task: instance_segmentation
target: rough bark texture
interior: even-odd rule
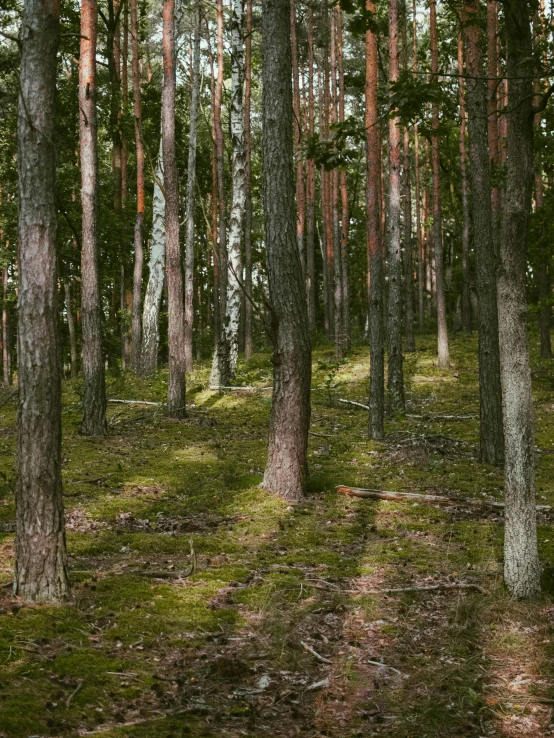
[[[507,113],[507,167],[505,188],[503,194],[500,246],[501,261],[498,279],[498,293],[501,371],[505,444],[505,514],[504,575],[509,591],[518,598],[532,597],[540,592],[540,569],[537,549],[534,459],[534,415],[531,386],[531,374],[526,329],[526,248],[534,171],[533,150],[532,79],[533,69],[531,34],[527,0],[512,0],[506,4],[507,74],[510,81]]]
[[[462,297],[461,301],[462,327],[466,333],[470,333],[472,328],[471,311],[469,266],[470,236],[470,207],[468,187],[466,140],[467,132],[464,87],[464,80],[462,76],[464,72],[463,55],[463,41],[461,35],[458,44],[459,101],[460,109],[460,142],[459,146],[460,154],[461,189],[462,203],[462,252],[461,256],[462,276]]]
[[[245,276],[244,274],[246,298],[244,302],[244,314],[245,335],[244,346],[245,360],[247,361],[251,358],[253,351],[253,316],[252,293],[252,229],[253,225],[252,200],[251,143],[251,109],[252,73],[252,0],[247,0],[246,5],[245,70],[245,211],[244,224]]]
[[[183,282],[179,233],[179,200],[178,179],[175,146],[175,97],[176,75],[175,22],[175,0],[164,0],[163,11],[163,35],[162,46],[164,75],[162,97],[162,138],[166,202],[165,221],[165,234],[167,265],[166,270],[168,297],[168,330],[169,376],[167,410],[170,417],[181,418],[186,415],[185,399],[186,387]]]
[[[341,276],[342,280],[341,287],[342,297],[341,301],[342,319],[342,346],[345,351],[349,351],[351,347],[350,291],[349,261],[348,248],[349,222],[349,208],[346,171],[341,168],[340,175],[341,211],[341,232],[340,237],[341,259]],[[342,10],[338,5],[336,9],[337,19],[337,58],[339,93],[339,122],[345,122],[345,91],[344,68]]]
[[[271,308],[271,327],[274,349],[273,358],[274,372],[273,401],[270,420],[268,458],[263,484],[265,488],[290,500],[301,499],[305,490],[307,475],[307,450],[310,415],[311,353],[304,285],[296,239],[294,189],[292,125],[293,110],[291,85],[292,69],[290,34],[290,0],[263,0],[262,9],[263,69],[263,130],[265,235]]]
[[[84,388],[83,397],[83,418],[80,431],[85,435],[100,436],[107,432],[104,358],[102,343],[102,320],[99,273],[98,216],[99,203],[97,145],[96,101],[96,53],[97,7],[96,0],[83,0],[81,19],[81,46],[79,70],[80,150],[82,187],[81,191],[82,209],[81,298],[82,344]]]
[[[316,294],[315,271],[315,190],[316,185],[315,178],[315,162],[311,159],[306,162],[307,181],[306,186],[306,285],[308,309],[308,317],[310,332],[316,332]],[[314,67],[313,8],[308,7],[308,135],[313,136],[315,130]]]
[[[143,264],[144,259],[143,250],[143,225],[145,201],[144,164],[144,153],[141,129],[141,79],[139,65],[139,44],[138,33],[137,0],[130,0],[131,20],[132,66],[133,100],[136,158],[137,212],[134,231],[134,244],[135,256],[133,278],[132,320],[131,333],[131,367],[133,371],[138,373],[141,369],[141,342],[142,338],[141,311],[141,299]]]
[[[194,317],[194,259],[195,211],[196,167],[200,82],[200,52],[201,30],[201,0],[195,0],[194,42],[192,67],[188,162],[186,201],[185,267],[185,282],[184,286],[185,294],[185,359],[186,371],[190,373],[193,368],[193,339]]]
[[[69,279],[64,279],[64,293],[65,297],[67,321],[68,327],[70,346],[71,378],[76,380],[78,373],[78,367],[77,344],[75,322],[73,312],[71,294],[71,288]]]
[[[54,120],[56,79],[56,59],[59,36],[59,4],[54,0],[25,0],[20,35],[20,77],[18,131],[19,219],[19,400],[18,423],[18,475],[16,493],[16,554],[14,593],[27,601],[62,601],[69,593],[66,563],[61,468],[61,378],[59,367],[56,256],[55,248],[56,230]],[[88,0],[85,10],[94,0]]]
[[[245,152],[243,99],[244,77],[244,0],[233,0],[231,24],[232,48],[232,90],[231,113],[232,157],[232,177],[233,187],[228,239],[227,261],[228,265],[226,306],[225,319],[214,355],[209,384],[216,386],[226,386],[235,378],[238,356],[242,271],[241,256],[245,201]]]
[[[384,274],[383,249],[381,235],[381,142],[379,129],[377,96],[378,80],[378,55],[377,36],[372,29],[366,32],[366,80],[365,101],[366,157],[367,172],[366,179],[367,237],[369,276],[369,335],[370,351],[369,436],[376,440],[384,439],[384,344],[385,340],[384,323]],[[367,0],[366,8],[375,13],[375,2]]]
[[[389,407],[391,411],[403,411],[405,406],[403,372],[402,333],[402,289],[401,232],[401,130],[398,118],[391,115],[388,122],[389,134],[389,199],[388,222],[388,292],[387,315],[388,367],[388,393]],[[398,20],[398,0],[389,0],[389,83],[396,83],[399,77]]]
[[[159,313],[164,281],[165,253],[165,198],[162,188],[164,184],[162,142],[160,140],[160,147],[155,174],[153,198],[153,223],[150,243],[149,276],[144,299],[142,325],[142,343],[141,372],[148,377],[156,371],[159,340]]]
[[[224,78],[223,17],[223,0],[217,0],[217,77],[215,87],[214,112],[214,127],[216,151],[216,166],[218,193],[219,221],[218,232],[218,274],[219,294],[215,296],[218,301],[219,327],[219,332],[217,336],[216,347],[224,324],[226,313],[226,301],[228,270],[227,259],[227,215],[225,189],[224,164],[224,141],[221,115]]]
[[[417,265],[418,305],[418,323],[420,328],[423,328],[424,322],[424,240],[421,222],[420,189],[419,154],[419,145],[418,126],[416,121],[414,124],[414,163],[415,187],[416,232],[418,260]],[[417,15],[416,0],[413,0],[413,65],[414,77],[417,72]]]
[[[479,0],[465,0],[463,32],[466,52],[469,147],[476,272],[477,292],[479,303],[478,317],[479,323],[480,433],[480,458],[482,462],[502,466],[504,459],[504,441],[502,411],[502,394],[500,378],[500,351],[498,333],[498,315],[496,277],[496,261],[494,252],[490,176],[487,143],[487,90],[483,66],[481,47],[481,34],[478,16],[479,12]]]
[[[306,264],[306,259],[304,239],[305,219],[305,205],[304,172],[302,153],[302,124],[300,98],[299,70],[297,40],[296,23],[295,0],[290,0],[290,18],[293,77],[293,99],[295,148],[296,170],[296,195],[297,217],[297,234],[298,246],[302,268],[305,272]]]
[[[439,128],[439,102],[434,102],[432,108],[432,134],[431,138],[432,150],[433,206],[433,224],[432,233],[435,264],[436,296],[436,304],[438,331],[438,364],[440,368],[448,368],[450,363],[449,352],[444,277],[444,256],[442,240],[442,215],[440,195],[440,179]],[[438,75],[438,44],[437,33],[436,0],[430,0],[431,70],[433,75]]]
[[[487,118],[488,128],[488,144],[489,160],[491,168],[491,189],[492,221],[494,249],[497,260],[499,251],[498,239],[500,223],[500,190],[498,184],[498,169],[501,163],[500,156],[498,106],[499,83],[497,78],[500,74],[498,55],[498,0],[487,0],[487,66],[488,86]]]
[[[341,222],[339,216],[339,170],[335,167],[330,174],[330,190],[332,229],[333,275],[333,296],[334,318],[333,330],[335,349],[335,357],[341,360],[343,352],[342,319],[342,286],[341,241]],[[331,11],[330,24],[330,63],[331,80],[330,93],[330,125],[336,124],[338,119],[338,96],[337,75],[338,71],[337,58],[336,11],[334,7]]]

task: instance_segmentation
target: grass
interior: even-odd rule
[[[206,390],[209,366],[199,367],[189,381],[190,421],[168,422],[158,407],[109,405],[110,436],[101,440],[80,437],[80,382],[64,383],[64,486],[73,601],[61,607],[28,607],[6,595],[0,602],[0,737],[19,738],[98,734],[109,738],[258,736],[433,738],[441,736],[546,736],[552,734],[552,573],[554,538],[548,518],[540,521],[539,538],[546,593],[542,601],[526,605],[510,600],[502,585],[502,518],[485,510],[349,499],[335,494],[337,484],[450,494],[462,497],[502,497],[503,472],[476,462],[478,399],[475,337],[456,337],[452,344],[452,370],[437,369],[433,336],[419,335],[417,352],[405,358],[408,416],[388,418],[384,444],[367,440],[365,411],[337,404],[338,397],[366,402],[368,365],[367,348],[360,345],[339,365],[328,345],[315,350],[309,492],[304,503],[293,507],[261,490],[271,393],[219,393]],[[0,408],[0,524],[14,519],[15,411],[8,405]],[[553,369],[532,351],[538,447],[548,453],[554,447]],[[108,377],[109,397],[163,401],[167,378],[163,372],[148,381],[128,376]],[[265,386],[271,381],[270,356],[262,353],[240,369],[237,384]],[[456,581],[477,583],[487,593],[459,590],[370,594],[391,587]],[[537,455],[538,501],[553,505],[554,454]],[[7,583],[13,563],[13,534],[0,533],[0,577]],[[191,541],[198,569],[186,578],[159,578],[189,568]],[[322,659],[304,649],[307,642]],[[473,416],[468,420],[435,416]]]

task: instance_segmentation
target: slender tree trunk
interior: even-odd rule
[[[492,181],[491,188],[493,242],[496,259],[498,260],[499,248],[498,240],[500,224],[500,191],[498,183],[498,172],[501,164],[500,159],[498,103],[497,105],[499,82],[497,78],[500,72],[498,54],[498,0],[487,0],[487,62],[488,92],[487,118],[488,128],[488,147]]]
[[[101,436],[107,434],[104,362],[102,339],[102,319],[99,272],[98,215],[99,206],[96,108],[96,51],[97,7],[96,0],[83,0],[79,76],[80,142],[82,186],[81,194],[82,202],[81,308],[83,369],[84,382],[82,434],[92,436]]]
[[[219,246],[218,250],[219,276],[219,307],[220,329],[219,339],[223,330],[226,317],[226,302],[228,277],[227,250],[227,217],[224,170],[224,143],[222,123],[222,100],[224,80],[224,59],[223,36],[224,23],[223,14],[223,0],[217,0],[217,66],[218,70],[215,88],[214,113],[214,127],[216,147],[216,167],[218,187],[219,220],[218,237]]]
[[[414,124],[414,162],[415,184],[416,231],[418,259],[417,272],[418,296],[418,319],[419,327],[423,329],[424,323],[424,281],[425,277],[424,266],[424,239],[421,221],[421,202],[419,158],[419,145],[418,126],[416,121]],[[416,0],[413,0],[413,65],[414,77],[416,77],[417,71],[417,15]]]
[[[292,59],[290,39],[290,0],[262,0],[263,78],[263,135],[265,232],[271,309],[271,330],[274,348],[273,359],[274,373],[273,400],[270,420],[268,458],[264,479],[264,488],[289,500],[302,499],[307,479],[307,451],[310,416],[311,354],[305,291],[296,239],[293,160],[293,140]]]
[[[134,231],[134,244],[135,256],[133,277],[132,321],[131,334],[131,367],[133,371],[138,373],[141,368],[141,301],[143,260],[143,224],[145,201],[144,162],[144,153],[141,129],[141,81],[139,63],[139,48],[137,6],[137,0],[130,0],[131,20],[132,65],[133,99],[136,157],[137,214]]]
[[[458,41],[459,102],[461,123],[460,128],[460,163],[462,207],[462,256],[461,260],[462,272],[462,299],[461,303],[462,313],[462,327],[465,333],[471,333],[472,324],[471,317],[470,283],[469,268],[470,236],[470,211],[467,170],[466,135],[466,121],[464,87],[464,81],[462,76],[464,72],[463,55],[463,41],[461,35]]]
[[[69,594],[66,560],[61,468],[61,382],[59,355],[56,260],[55,148],[53,143],[56,87],[57,52],[59,37],[59,4],[53,0],[25,0],[20,35],[20,71],[18,133],[19,219],[19,267],[18,334],[19,346],[18,473],[16,493],[16,557],[13,593],[26,601],[53,602],[64,600]],[[83,23],[90,16],[94,19],[94,0],[83,3]]]
[[[341,213],[341,235],[340,239],[341,257],[341,276],[342,280],[341,287],[342,298],[341,302],[342,314],[342,346],[345,351],[349,351],[351,347],[350,291],[349,264],[348,250],[349,210],[347,183],[347,172],[341,168],[340,173]],[[343,34],[342,11],[338,5],[336,9],[337,19],[337,53],[339,96],[339,122],[345,122],[345,92],[343,46]]]
[[[316,286],[315,263],[315,198],[316,194],[315,163],[311,158],[306,163],[307,180],[306,185],[306,283],[309,327],[312,334],[316,329]],[[308,130],[310,137],[315,134],[314,65],[313,10],[311,5],[308,9]]]
[[[245,288],[246,298],[244,302],[245,342],[244,347],[245,361],[249,361],[253,352],[253,313],[252,298],[253,294],[252,285],[252,230],[253,226],[252,199],[252,181],[251,110],[252,76],[252,0],[246,0],[246,7],[245,70],[245,231],[244,238],[245,260]]]
[[[232,148],[232,174],[233,186],[229,233],[227,289],[225,321],[213,360],[210,381],[211,385],[226,386],[234,379],[237,367],[242,275],[241,253],[245,200],[245,160],[243,99],[244,77],[244,35],[243,26],[244,4],[243,0],[233,0],[231,28],[232,40],[232,93],[231,116]]]
[[[296,23],[295,0],[290,0],[290,18],[293,79],[293,102],[296,168],[296,195],[297,217],[297,238],[302,267],[304,272],[306,268],[306,257],[304,245],[305,209],[304,172],[302,154],[302,124],[300,100],[299,70],[297,40]]]
[[[151,375],[157,370],[157,362],[159,339],[159,314],[164,282],[165,254],[165,197],[162,189],[164,184],[162,141],[160,141],[160,148],[155,173],[153,199],[153,222],[150,243],[149,276],[143,306],[141,371],[146,377]]]
[[[389,119],[389,200],[388,225],[388,312],[387,319],[388,359],[388,386],[390,410],[403,412],[405,405],[403,373],[402,332],[402,272],[400,231],[401,221],[401,130],[398,118],[392,115]],[[399,33],[398,16],[398,0],[389,0],[389,83],[394,84],[399,79],[399,60],[398,37]]]
[[[194,44],[192,66],[189,141],[186,205],[185,270],[185,309],[185,363],[187,372],[192,372],[193,366],[194,293],[194,270],[195,202],[197,142],[200,86],[200,53],[202,0],[195,0]]]
[[[70,281],[66,278],[64,281],[64,289],[68,327],[70,346],[71,378],[76,379],[78,375],[78,365],[77,348],[76,331],[72,305]]]
[[[341,223],[339,216],[339,169],[335,167],[330,174],[330,188],[333,254],[332,256],[333,270],[334,342],[335,346],[335,357],[341,360],[343,351],[342,320],[342,290]],[[336,8],[332,8],[330,20],[330,55],[331,59],[330,70],[331,74],[330,97],[330,125],[335,125],[338,120],[338,107],[339,103],[337,49]]]
[[[487,92],[481,48],[481,32],[478,20],[479,10],[479,0],[465,0],[463,33],[465,45],[467,74],[467,97],[470,165],[477,286],[479,305],[479,368],[480,390],[480,461],[501,466],[504,461],[504,439],[502,413],[502,394],[500,376],[500,358],[496,274],[496,261],[494,251],[490,175],[487,145]]]
[[[214,330],[214,348],[218,345],[221,329],[220,274],[221,270],[218,240],[218,183],[216,129],[216,89],[214,73],[213,53],[211,47],[211,40],[208,26],[207,40],[210,69],[211,108],[212,112],[212,123],[211,127],[212,139],[212,177],[211,200],[211,238],[213,249],[213,290],[214,312],[213,326]]]
[[[415,352],[414,319],[414,278],[413,255],[412,220],[411,180],[410,163],[410,139],[409,130],[405,126],[403,138],[403,176],[404,198],[404,251],[405,261],[404,280],[405,310],[404,314],[406,335],[406,352]],[[403,69],[408,73],[409,67],[409,49],[407,39],[408,16],[406,0],[402,0],[401,8]]]
[[[175,144],[175,97],[176,75],[175,16],[175,0],[164,0],[163,11],[163,33],[162,46],[164,75],[162,95],[162,138],[165,196],[166,203],[165,220],[165,237],[167,260],[166,274],[168,295],[168,344],[169,358],[168,413],[170,417],[179,418],[185,417],[186,372],[185,361],[183,279],[181,261],[181,252],[179,238],[179,192]]]
[[[439,104],[435,101],[432,107],[432,134],[431,138],[432,148],[433,202],[433,239],[435,262],[436,296],[436,302],[438,329],[438,364],[440,368],[448,368],[450,364],[448,338],[444,274],[444,254],[442,240],[442,214],[440,196],[440,165],[439,142]],[[430,27],[431,49],[431,71],[435,78],[438,74],[438,44],[437,33],[436,0],[430,0]]]
[[[122,99],[122,113],[127,112],[128,106],[128,63],[129,33],[129,4],[128,0],[123,0],[123,36],[121,50],[121,77]],[[127,201],[128,179],[128,148],[126,136],[122,134],[122,206],[124,210]],[[117,280],[114,280],[114,287],[115,287]]]
[[[526,329],[526,249],[533,182],[533,127],[532,94],[533,60],[528,0],[514,0],[506,6],[507,74],[509,81],[506,181],[503,196],[500,247],[501,262],[498,280],[498,293],[501,370],[505,443],[505,501],[504,577],[510,593],[519,598],[535,597],[540,591],[540,570],[537,547],[534,467],[534,415],[531,385],[531,374]]]
[[[384,321],[384,263],[381,235],[381,142],[379,124],[377,92],[378,86],[378,39],[375,31],[370,29],[366,31],[366,78],[365,101],[366,151],[367,161],[366,192],[368,261],[370,282],[369,287],[369,333],[370,353],[369,436],[376,440],[384,439],[384,344],[385,340]],[[372,0],[366,0],[366,9],[375,14],[376,5]]]
[[[3,295],[2,322],[2,347],[3,369],[3,381],[5,386],[10,386],[12,382],[11,349],[10,322],[10,317],[7,300],[8,296],[8,268],[4,267],[2,271]]]

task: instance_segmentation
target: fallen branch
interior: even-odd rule
[[[414,493],[385,491],[344,486],[340,485],[335,488],[339,493],[347,496],[351,496],[363,498],[369,498],[382,499],[394,501],[407,501],[422,502],[430,504],[449,505],[454,504],[454,501],[447,497],[438,495],[418,494]]]
[[[487,594],[487,592],[479,585],[472,583],[443,583],[445,584],[428,585],[404,587],[375,589],[369,590],[349,590],[350,593],[356,592],[360,594],[372,594],[393,593],[419,591],[431,591],[447,589],[470,589],[475,590],[483,594]]]
[[[163,404],[159,402],[146,401],[136,400],[112,399],[108,399],[106,402],[116,404],[139,405],[144,405],[155,406],[159,407]]]
[[[345,404],[355,406],[369,411],[369,406],[358,402],[344,399],[338,399],[338,403]]]
[[[331,438],[334,437],[330,434],[324,434],[318,433],[311,431],[309,431],[309,434],[316,437],[325,438]]]
[[[103,726],[89,731],[78,731],[78,735],[83,736],[88,736],[97,735],[110,732],[116,729],[139,726],[150,722],[162,720],[171,717],[188,714],[204,714],[210,711],[210,708],[205,705],[196,705],[184,709],[166,710],[162,713],[155,714],[145,718],[107,726]]]
[[[340,494],[362,498],[381,499],[395,501],[421,502],[427,504],[435,504],[448,506],[461,505],[486,506],[498,509],[504,509],[505,503],[492,500],[473,498],[464,499],[462,498],[452,498],[440,495],[433,495],[413,493],[386,491],[353,487],[339,485],[335,488]],[[552,510],[552,506],[546,505],[536,505],[536,510],[540,512],[547,512]]]
[[[479,417],[476,415],[454,415],[432,414],[415,414],[407,413],[404,417],[409,418],[427,420],[473,420]]]
[[[18,389],[15,389],[6,397],[0,402],[0,407],[4,406],[5,405],[11,401],[14,397],[18,395]]]
[[[390,670],[396,673],[401,676],[404,676],[403,673],[394,667],[376,661],[370,660],[368,660],[367,663],[378,667]]]
[[[213,385],[209,385],[207,389],[214,391],[248,391],[252,392],[252,391],[273,389],[273,386],[264,386],[260,387],[252,386],[229,386]]]
[[[332,661],[322,656],[311,647],[310,645],[303,641],[300,641],[301,645],[318,660],[323,663],[332,664]]]
[[[68,697],[65,704],[67,709],[68,708],[69,708],[72,700],[80,691],[83,687],[84,681],[85,680],[81,679],[74,690],[73,691]]]

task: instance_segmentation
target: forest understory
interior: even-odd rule
[[[367,403],[368,347],[358,345],[344,362],[336,363],[331,345],[314,349],[309,491],[305,503],[292,506],[260,489],[266,453],[271,377],[270,355],[261,353],[240,368],[236,383],[256,389],[220,392],[208,390],[209,365],[199,366],[188,384],[189,419],[167,420],[163,406],[108,404],[109,436],[99,439],[79,435],[81,382],[65,381],[63,402],[64,494],[73,601],[65,606],[26,605],[11,596],[16,435],[14,402],[0,407],[0,568],[3,595],[0,604],[0,735],[6,738],[101,735],[107,737],[334,736],[386,736],[402,738],[554,735],[552,575],[544,568],[542,601],[521,604],[507,596],[502,580],[503,510],[463,500],[502,500],[503,471],[478,463],[478,386],[476,337],[458,336],[451,343],[452,369],[438,370],[434,335],[417,336],[418,351],[405,356],[407,414],[387,419],[385,442],[367,440],[367,413],[338,399]],[[536,335],[531,341],[537,436],[537,503],[554,506],[554,413],[552,364],[539,357]],[[161,373],[149,381],[127,375],[107,377],[109,398],[164,402],[168,375]],[[450,506],[352,498],[336,493],[337,485],[452,496]],[[547,568],[554,558],[551,512],[539,512],[540,559]],[[390,592],[386,589],[455,584],[477,587]]]

